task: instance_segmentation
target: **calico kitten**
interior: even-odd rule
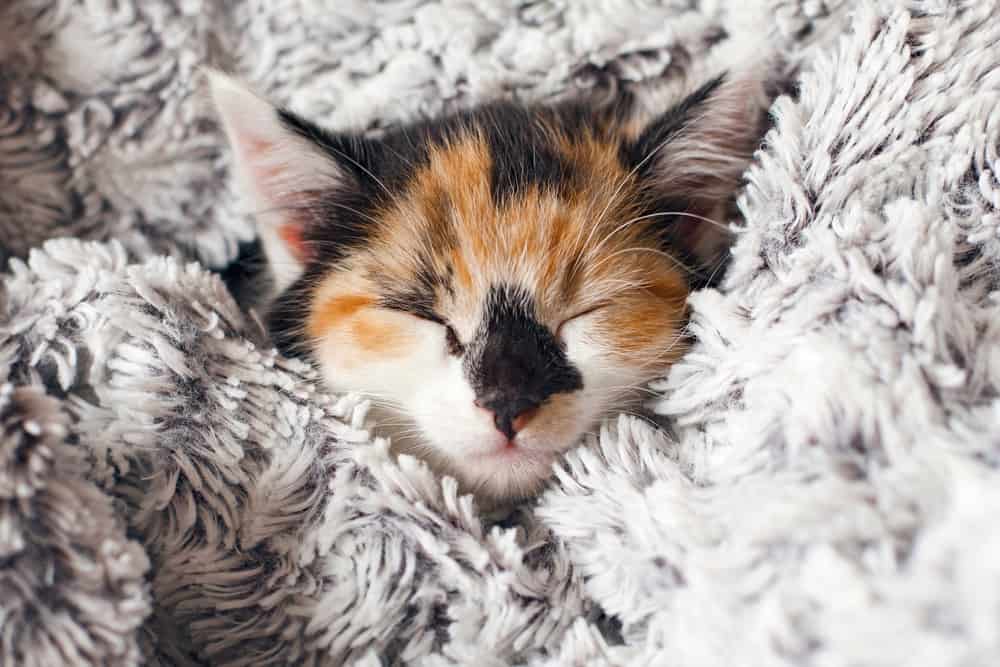
[[[500,103],[391,130],[378,139],[331,132],[267,102],[225,75],[209,72],[210,88],[233,150],[237,176],[254,211],[277,293],[266,309],[275,340],[286,353],[302,353],[315,361],[331,390],[365,392],[379,408],[378,420],[398,451],[419,456],[488,503],[525,497],[537,491],[549,476],[553,462],[601,418],[636,403],[646,383],[661,376],[685,349],[686,299],[691,288],[709,278],[726,252],[725,214],[759,136],[751,81],[711,80],[660,116],[643,120],[627,101],[598,108],[579,103],[543,108]]]

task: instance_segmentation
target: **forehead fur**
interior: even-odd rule
[[[372,289],[391,307],[434,310],[442,301],[453,300],[455,306],[471,306],[496,281],[514,282],[530,291],[543,311],[582,300],[595,303],[628,288],[664,289],[665,284],[674,284],[669,261],[656,249],[655,216],[643,217],[643,196],[637,177],[626,169],[621,159],[622,139],[608,117],[596,117],[587,125],[580,116],[567,118],[552,110],[530,111],[513,107],[494,108],[454,120],[446,128],[410,130],[408,136],[421,142],[418,150],[399,151],[398,159],[407,163],[392,172],[386,195],[369,208],[367,237],[331,273],[330,280],[343,273],[369,275]],[[399,137],[386,137],[388,151],[403,147]]]

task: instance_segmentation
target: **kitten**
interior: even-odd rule
[[[543,108],[499,103],[391,130],[379,139],[330,132],[290,112],[276,108],[227,76],[209,71],[210,89],[234,153],[236,175],[254,212],[276,292],[268,307],[268,323],[281,350],[311,357],[332,390],[364,392],[378,405],[376,422],[392,437],[394,450],[420,456],[487,504],[527,497],[544,485],[554,461],[602,418],[637,403],[646,383],[661,376],[685,349],[686,300],[692,286],[708,280],[727,250],[724,219],[759,136],[751,81],[712,80],[659,116],[643,121],[627,100],[597,108],[578,103]]]

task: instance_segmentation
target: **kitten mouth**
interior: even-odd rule
[[[503,447],[481,456],[482,459],[488,461],[496,463],[527,463],[541,465],[546,465],[550,464],[554,461],[555,457],[554,453],[526,449],[513,443],[508,443]]]
[[[496,460],[519,459],[523,457],[526,453],[522,449],[512,443],[508,443],[502,447],[486,454],[485,457]]]

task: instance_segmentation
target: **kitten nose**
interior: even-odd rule
[[[517,433],[524,429],[527,424],[535,414],[539,405],[537,401],[525,398],[513,399],[504,396],[500,396],[486,400],[476,400],[475,405],[488,411],[493,415],[495,427],[510,440],[514,438]]]

